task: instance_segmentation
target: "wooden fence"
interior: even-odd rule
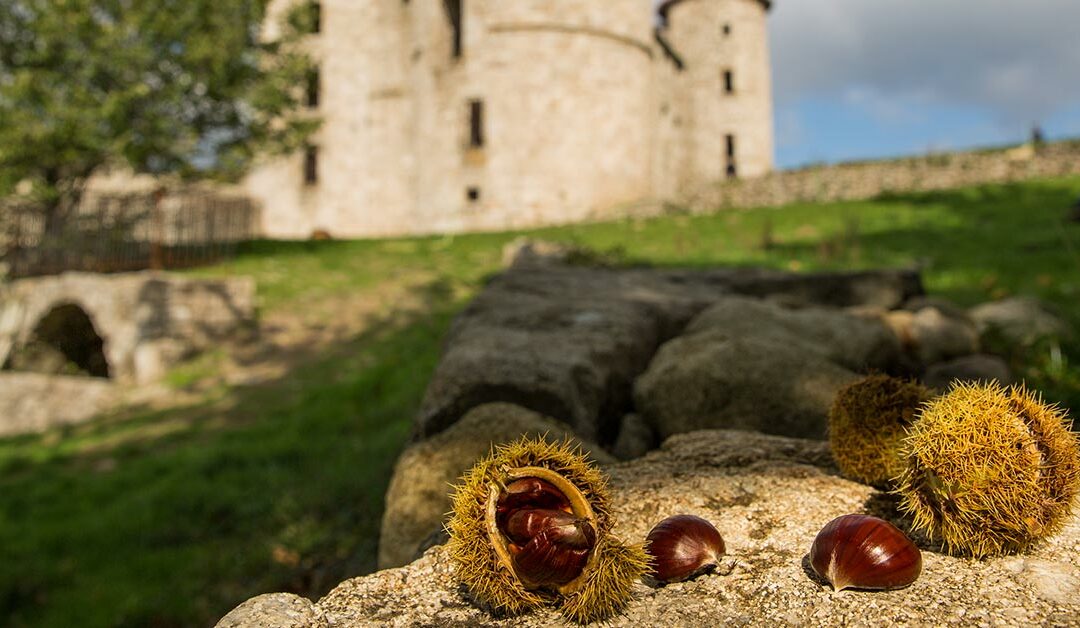
[[[85,199],[78,213],[60,228],[47,231],[43,212],[32,206],[0,202],[0,258],[12,278],[54,274],[65,271],[113,272],[190,267],[219,261],[235,254],[236,244],[258,237],[259,217],[255,204],[245,197],[206,191],[159,191],[150,193],[100,195]]]

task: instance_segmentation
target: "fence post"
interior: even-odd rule
[[[161,206],[165,194],[165,190],[162,186],[154,190],[151,211],[150,250],[149,268],[152,270],[164,270],[164,252],[163,248],[164,230],[164,218]]]

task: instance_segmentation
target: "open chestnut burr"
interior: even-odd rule
[[[498,447],[466,473],[453,493],[453,513],[446,527],[450,537],[448,549],[455,562],[457,576],[475,601],[502,615],[513,616],[547,606],[557,607],[568,620],[582,624],[604,620],[620,612],[629,603],[634,586],[647,568],[648,560],[642,547],[623,543],[610,532],[615,525],[609,504],[606,478],[580,451],[570,445],[525,437]]]
[[[901,588],[911,584],[920,576],[922,565],[921,552],[904,533],[888,522],[872,516],[851,514],[838,517],[824,526],[815,539],[810,550],[810,563],[815,572],[830,583],[836,592],[849,588],[858,589],[884,590]]]

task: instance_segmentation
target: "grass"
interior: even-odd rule
[[[257,278],[263,313],[328,317],[342,295],[371,295],[395,283],[415,285],[411,309],[386,312],[352,340],[296,367],[276,381],[248,387],[206,386],[197,403],[167,410],[133,408],[80,426],[0,440],[0,612],[9,626],[206,626],[247,597],[269,591],[293,591],[316,599],[342,579],[373,570],[383,494],[451,318],[499,266],[502,246],[520,233],[376,241],[258,242],[247,246],[235,261],[194,272],[204,276],[247,274]],[[1031,294],[1054,304],[1080,330],[1080,225],[1061,223],[1065,210],[1080,194],[1080,177],[821,205],[808,204],[705,216],[679,215],[538,230],[528,235],[582,245],[620,261],[672,266],[757,265],[796,270],[918,266],[930,292],[965,305],[1014,294]],[[1080,410],[1080,348],[1071,343],[1057,351],[1049,345],[1012,358],[1019,372],[1051,399]],[[211,355],[174,370],[168,384],[185,389],[214,374],[220,356]]]

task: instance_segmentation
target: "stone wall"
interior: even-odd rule
[[[255,286],[250,278],[232,278],[225,280],[200,280],[181,278],[153,272],[109,275],[82,273],[66,273],[56,276],[18,280],[0,288],[0,364],[6,363],[10,355],[33,340],[40,321],[60,306],[74,305],[87,316],[101,340],[110,378],[124,383],[145,383],[159,378],[170,365],[244,328],[254,320]]]
[[[1023,145],[1010,149],[949,153],[904,159],[839,164],[776,172],[760,178],[714,183],[691,190],[679,200],[693,211],[705,212],[725,208],[775,206],[796,202],[816,202],[866,199],[889,193],[940,190],[978,184],[1011,182],[1043,177],[1052,177],[1080,173],[1080,141],[1068,141],[1039,146]]]
[[[462,50],[452,55],[453,32],[444,1],[428,0],[404,3],[397,0],[322,0],[322,29],[307,42],[321,70],[318,114],[325,122],[317,137],[318,181],[304,183],[302,156],[267,163],[247,179],[247,190],[263,204],[264,233],[273,238],[304,238],[321,229],[339,237],[376,236],[512,229],[578,221],[643,200],[669,196],[675,190],[702,184],[723,174],[727,164],[725,135],[738,135],[735,160],[745,174],[759,174],[772,169],[771,93],[765,25],[767,8],[758,0],[692,0],[671,9],[669,52],[656,39],[654,5],[638,0],[583,2],[576,0],[469,0],[462,3]],[[482,147],[470,143],[470,106],[482,102]],[[723,68],[734,68],[739,86],[731,95],[721,92]],[[292,0],[273,2],[270,20],[279,19]],[[276,29],[268,26],[263,35],[273,37]]]

